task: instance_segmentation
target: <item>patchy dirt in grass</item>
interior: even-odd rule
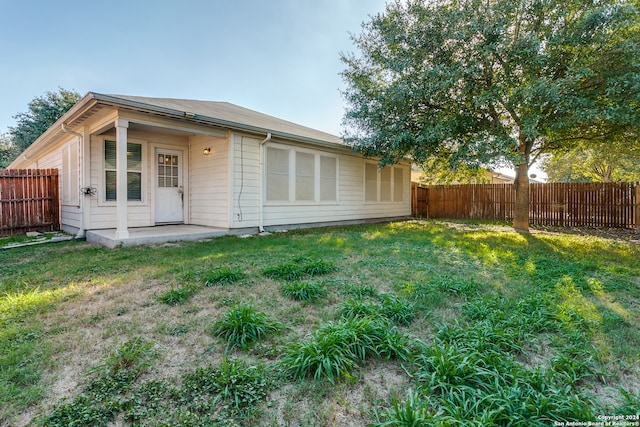
[[[200,359],[209,341],[196,322],[194,334],[187,331],[182,336],[174,336],[158,325],[169,319],[180,319],[185,306],[170,307],[157,301],[157,296],[168,289],[168,285],[152,281],[134,280],[123,284],[116,283],[88,288],[84,294],[63,303],[45,317],[44,323],[56,326],[61,332],[53,336],[55,354],[52,369],[44,373],[42,380],[47,390],[47,397],[31,412],[46,413],[64,398],[70,398],[80,393],[88,378],[87,373],[102,362],[109,353],[130,338],[137,336],[154,343],[160,357],[153,364],[153,375],[157,378],[172,378],[201,363]],[[23,425],[28,423],[28,418]]]
[[[149,301],[153,301],[154,286],[144,285],[136,280],[126,284],[103,285],[88,289],[84,295],[72,299],[58,306],[55,312],[47,316],[46,323],[58,325],[63,332],[54,337],[54,345],[56,353],[55,371],[46,372],[44,382],[54,384],[49,390],[49,400],[55,402],[65,397],[70,397],[78,392],[78,388],[85,380],[87,371],[98,364],[116,346],[122,342],[141,325],[140,316],[144,317],[150,308]]]
[[[530,227],[531,234],[541,233],[564,234],[573,234],[593,236],[640,245],[640,232],[636,229],[613,228],[573,227],[559,227],[534,225]],[[449,228],[465,231],[481,230],[504,231],[513,231],[512,227],[505,225],[494,225],[478,223],[479,224],[447,221],[445,220],[439,220],[439,222],[445,222]]]
[[[553,227],[549,226],[545,227],[541,226],[536,226],[531,229],[536,232],[541,232],[559,234],[573,234],[593,236],[640,245],[640,233],[638,230],[617,228],[600,228],[578,227],[569,227],[565,228],[561,227]]]
[[[357,427],[366,425],[372,420],[374,409],[381,410],[380,403],[388,404],[395,395],[403,399],[410,384],[410,379],[396,361],[385,362],[373,360],[361,369],[354,372],[355,379],[343,379],[333,385],[327,382],[319,382],[311,385],[307,382],[291,383],[271,392],[265,402],[273,418],[262,419],[259,426],[264,427],[274,425],[331,427]]]

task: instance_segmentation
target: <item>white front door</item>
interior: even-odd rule
[[[157,149],[156,152],[156,175],[155,206],[155,223],[170,223],[183,222],[183,194],[182,171],[182,153],[179,151]]]

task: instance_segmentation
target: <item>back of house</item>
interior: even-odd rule
[[[170,224],[189,224],[224,230],[260,230],[282,227],[299,227],[404,218],[410,215],[410,166],[409,161],[379,169],[377,160],[363,157],[344,145],[339,137],[224,102],[155,98],[88,93],[11,164],[10,168],[57,168],[60,172],[61,224],[64,231],[89,238],[92,230],[113,230],[114,245],[127,243],[132,229]]]

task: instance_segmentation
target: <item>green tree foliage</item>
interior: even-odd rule
[[[596,144],[583,144],[567,152],[556,153],[542,162],[542,166],[546,173],[550,182],[640,182],[640,146],[632,141],[618,140],[619,141]]]
[[[344,119],[345,139],[364,154],[382,156],[382,163],[390,163],[408,155],[419,164],[434,157],[472,166],[489,165],[501,160],[516,165],[516,207],[514,228],[528,230],[528,168],[541,153],[569,147],[581,140],[596,140],[604,135],[612,136],[636,126],[640,121],[640,32],[637,3],[623,0],[397,0],[363,26],[362,34],[352,38],[360,54],[342,54],[346,68],[342,74],[347,86],[344,93],[348,106]]]
[[[17,155],[18,151],[13,145],[10,138],[7,134],[0,134],[0,169],[6,168]]]
[[[489,183],[490,179],[487,175],[487,169],[479,167],[474,167],[461,164],[453,166],[445,159],[438,157],[433,157],[425,161],[421,166],[422,172],[419,179],[420,184],[431,185],[466,184],[480,184]]]
[[[57,92],[49,91],[43,96],[36,97],[28,103],[28,112],[20,113],[13,117],[18,121],[15,127],[9,127],[9,133],[12,144],[18,152],[22,152],[27,148],[65,113],[81,98],[80,94],[72,90],[67,90],[59,87]]]

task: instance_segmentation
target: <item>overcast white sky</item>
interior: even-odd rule
[[[77,90],[83,95],[88,92],[225,101],[338,135],[344,110],[344,103],[339,91],[343,84],[339,73],[345,68],[339,59],[340,53],[355,50],[348,33],[360,34],[362,22],[384,10],[385,0],[115,0],[104,2],[69,0],[56,1],[32,0],[1,0],[0,21],[0,133],[16,123],[13,116],[28,109],[27,102],[59,87]]]

